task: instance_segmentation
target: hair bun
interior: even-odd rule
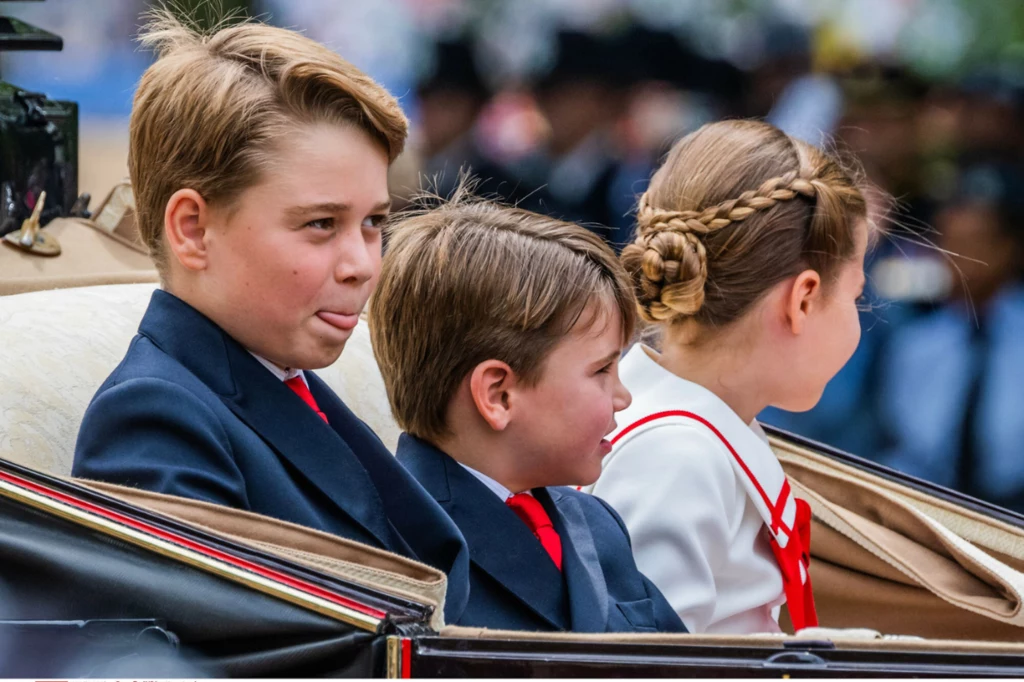
[[[638,229],[635,241],[623,249],[622,260],[633,279],[641,316],[649,322],[660,322],[695,315],[702,307],[704,300],[704,289],[707,278],[707,257],[701,235],[711,229],[699,220],[699,214],[694,212],[668,212],[650,208],[645,194],[641,199],[638,215]]]
[[[856,251],[855,218],[866,216],[866,205],[858,182],[841,166],[838,160],[766,123],[758,121],[731,120],[709,123],[675,142],[640,199],[636,219],[636,232],[632,243],[622,250],[621,260],[631,275],[641,316],[650,323],[692,322],[703,329],[721,329],[751,310],[761,296],[784,279],[809,268],[830,279],[838,267]]]

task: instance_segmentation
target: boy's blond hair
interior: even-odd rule
[[[299,125],[327,123],[356,127],[380,144],[391,162],[402,150],[407,134],[407,121],[395,99],[382,86],[328,48],[293,31],[250,22],[223,28],[206,35],[184,25],[167,10],[158,10],[140,36],[142,45],[155,50],[159,58],[145,71],[135,95],[130,123],[129,169],[136,201],[139,230],[161,275],[166,276],[167,257],[163,241],[165,207],[172,194],[182,188],[195,189],[209,204],[229,203],[245,189],[257,183],[273,154],[275,141]]]
[[[403,430],[433,443],[451,433],[445,415],[461,381],[480,363],[489,359],[503,360],[528,385],[535,384],[542,374],[545,358],[578,322],[588,325],[609,323],[600,313],[585,312],[592,301],[607,302],[621,319],[624,343],[632,336],[636,314],[629,278],[610,248],[597,235],[581,227],[524,210],[458,197],[440,207],[399,220],[392,227],[379,283],[370,304],[370,330],[374,351],[386,386],[393,414]]]

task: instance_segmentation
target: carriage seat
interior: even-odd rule
[[[0,457],[50,474],[70,476],[77,433],[86,408],[96,390],[124,356],[156,285],[151,283],[79,287],[0,296]],[[372,352],[366,322],[357,326],[340,359],[333,365],[317,372],[393,451],[400,432],[391,415],[383,383]]]

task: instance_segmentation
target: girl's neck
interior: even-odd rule
[[[660,365],[677,376],[697,384],[711,391],[730,407],[746,424],[750,424],[770,403],[763,395],[758,369],[758,355],[750,351],[750,343],[736,334],[723,333],[711,341],[700,343],[683,343],[667,335],[661,355],[656,359]]]

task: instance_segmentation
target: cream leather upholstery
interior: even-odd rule
[[[42,291],[0,297],[0,457],[57,475],[70,475],[76,436],[83,413],[98,387],[121,360],[139,324],[155,285],[146,283],[98,286]],[[365,321],[357,327],[338,363],[317,372],[342,398],[346,404],[372,427],[393,452],[400,431],[392,418],[382,380],[373,356]]]

